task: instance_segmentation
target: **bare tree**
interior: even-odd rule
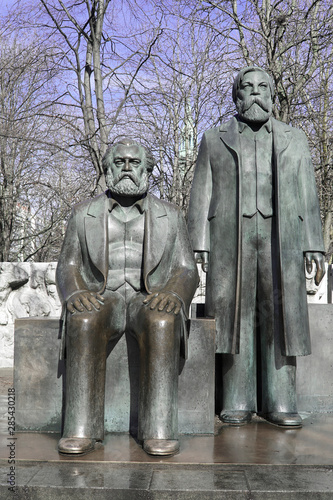
[[[18,43],[16,39],[7,39],[3,37],[1,41],[0,58],[1,63],[0,84],[0,178],[1,182],[0,193],[0,260],[9,260],[11,256],[13,240],[18,238],[17,232],[18,212],[21,211],[21,219],[27,219],[29,210],[29,193],[34,182],[36,163],[36,158],[45,144],[51,142],[44,122],[40,120],[40,114],[50,106],[46,93],[54,74],[54,69],[47,55],[47,51],[41,51],[40,45],[33,42],[26,45]]]
[[[165,198],[181,207],[186,215],[194,165],[196,160],[198,143],[201,135],[204,130],[217,124],[225,113],[231,111],[225,103],[226,81],[224,59],[226,55],[225,49],[217,46],[215,42],[216,34],[208,27],[191,22],[191,18],[185,20],[180,6],[167,17],[167,5],[159,3],[164,12],[163,35],[155,46],[150,59],[145,68],[145,77],[135,84],[135,92],[125,109],[137,135],[142,137],[153,152],[157,163],[152,179],[152,188],[160,197]]]
[[[0,255],[2,260],[56,259],[61,245],[66,220],[72,204],[95,193],[97,183],[103,189],[101,159],[107,146],[112,128],[119,126],[119,117],[138,73],[149,56],[150,50],[160,31],[150,26],[144,30],[144,37],[150,39],[142,51],[131,46],[122,25],[112,40],[103,30],[104,22],[109,29],[117,16],[116,26],[124,13],[121,9],[116,12],[110,1],[56,2],[41,2],[42,10],[29,2],[19,1],[8,16],[0,19],[3,36],[0,57],[1,64],[0,83],[0,161],[1,165],[0,214]]]
[[[311,147],[316,174],[319,193],[323,225],[324,242],[325,246],[327,261],[332,263],[333,251],[333,156],[332,151],[333,133],[332,129],[333,117],[333,113],[331,105],[333,97],[332,77],[333,75],[333,47],[331,46],[320,58],[317,72],[307,90],[302,92],[304,103],[304,116],[299,115],[299,119],[305,126]]]
[[[1,261],[37,259],[55,259],[61,247],[65,221],[72,203],[80,199],[77,193],[84,197],[93,190],[92,181],[94,175],[92,170],[76,161],[78,147],[69,154],[66,142],[70,137],[70,130],[66,124],[59,101],[61,97],[57,87],[61,70],[53,44],[44,44],[45,40],[38,35],[31,34],[28,40],[15,30],[15,15],[0,19],[0,35],[1,39],[0,58],[0,248]]]
[[[153,152],[157,162],[151,181],[154,193],[179,205],[186,212],[197,148],[202,132],[228,117],[234,110],[230,90],[233,78],[240,67],[248,64],[261,65],[272,74],[277,92],[277,100],[274,112],[277,118],[303,128],[309,138],[318,181],[327,252],[332,246],[332,163],[331,152],[332,122],[331,111],[332,33],[333,7],[329,0],[211,0],[179,2],[175,0],[118,0],[42,0],[32,3],[28,0],[17,0],[23,6],[10,15],[3,24],[20,36],[33,37],[37,28],[39,49],[35,53],[37,64],[24,56],[18,65],[26,76],[23,84],[8,85],[2,70],[4,96],[20,94],[25,104],[18,108],[8,98],[1,112],[1,150],[7,166],[2,171],[2,196],[14,214],[18,202],[34,221],[35,247],[29,248],[31,239],[20,240],[23,258],[47,258],[57,246],[58,229],[66,218],[71,201],[105,188],[101,160],[108,144],[125,134],[144,142]],[[18,219],[7,217],[2,208],[3,246]],[[41,85],[25,101],[22,97],[29,87],[28,78],[29,71]],[[43,198],[48,201],[49,211],[39,203]],[[8,166],[11,156],[16,158],[11,171]],[[12,66],[17,55],[10,58]],[[10,188],[15,182],[19,188]]]
[[[307,85],[318,68],[318,57],[332,37],[333,4],[327,0],[278,0],[272,1],[250,0],[233,0],[229,2],[218,0],[205,0],[196,12],[200,15],[210,16],[205,22],[210,22],[221,35],[228,25],[230,32],[229,38],[241,57],[237,61],[233,61],[235,68],[244,65],[260,65],[267,69],[272,76],[275,83],[277,98],[276,114],[279,119],[289,123],[295,113],[295,106],[298,106],[301,92]]]
[[[276,0],[272,1],[252,0],[232,0],[228,2],[221,0],[205,0],[199,4],[189,1],[198,22],[213,27],[222,42],[227,29],[230,50],[229,64],[235,73],[240,67],[248,65],[257,65],[265,68],[272,75],[276,89],[276,104],[274,110],[276,118],[301,127],[307,135],[310,143],[315,166],[318,189],[320,194],[322,218],[328,260],[332,252],[333,241],[332,212],[332,162],[330,150],[332,131],[330,115],[331,89],[330,80],[332,68],[332,51],[333,5],[329,0]]]
[[[151,50],[161,33],[159,26],[144,27],[147,40],[147,44],[139,49],[132,42],[134,34],[132,30],[138,26],[137,18],[140,14],[144,19],[144,9],[139,10],[136,5],[134,14],[131,4],[124,2],[113,3],[108,0],[84,0],[80,1],[40,0],[44,12],[42,16],[44,23],[43,27],[57,46],[67,82],[66,87],[66,98],[62,101],[64,105],[73,107],[80,116],[80,121],[70,122],[73,129],[73,136],[87,154],[87,158],[92,164],[96,173],[96,184],[100,190],[105,190],[105,184],[101,161],[114,129],[117,125],[122,111],[140,71],[150,56]],[[130,29],[125,24],[132,21]]]

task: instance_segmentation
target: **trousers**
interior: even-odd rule
[[[286,357],[281,354],[281,348],[283,340],[283,322],[281,302],[281,292],[277,234],[275,217],[264,218],[258,211],[253,217],[242,217],[242,268],[241,291],[240,346],[239,354],[222,354],[223,411],[242,410],[254,412],[258,411],[257,385],[257,374],[259,374],[262,389],[261,400],[261,409],[262,413],[279,412],[296,412],[296,356]],[[261,370],[258,371],[257,352],[261,352]],[[261,348],[257,350],[257,338]]]
[[[82,437],[100,440],[104,439],[104,415],[106,363],[108,346],[127,332],[136,339],[139,347],[140,361],[138,436],[139,440],[152,439],[177,439],[178,423],[178,383],[180,344],[180,315],[150,309],[143,301],[147,295],[124,286],[123,290],[117,291],[106,290],[103,296],[105,301],[100,310],[87,311],[73,314],[67,313],[66,340],[66,384],[65,413],[63,437]]]

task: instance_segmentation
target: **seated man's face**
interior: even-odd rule
[[[109,164],[106,173],[106,183],[111,192],[123,196],[138,196],[146,193],[148,189],[148,174],[146,168],[146,161],[144,149],[136,145],[117,145],[114,151],[113,159]]]

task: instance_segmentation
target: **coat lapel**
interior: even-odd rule
[[[220,129],[221,139],[228,148],[233,150],[236,153],[237,161],[236,167],[238,175],[238,212],[237,235],[238,244],[237,253],[236,278],[236,297],[235,302],[234,325],[231,347],[231,352],[235,353],[239,351],[240,314],[241,296],[242,266],[241,268],[242,256],[242,220],[240,207],[242,198],[242,177],[240,174],[240,155],[241,151],[238,124],[237,120],[235,117],[224,125],[221,125]]]
[[[147,291],[149,292],[148,281],[149,274],[157,267],[161,260],[165,248],[168,231],[168,225],[169,223],[166,211],[162,203],[157,200],[153,195],[148,194],[148,207],[146,215],[144,243],[144,280]]]
[[[240,144],[238,128],[238,123],[236,119],[237,118],[233,118],[225,124],[222,124],[219,129],[221,139],[229,149],[231,149],[236,152],[238,159],[239,163]]]
[[[286,150],[290,143],[292,135],[291,130],[287,125],[280,121],[276,120],[272,118],[273,139],[274,157],[278,166],[279,162],[279,157],[284,150]]]
[[[277,220],[278,226],[278,233],[281,238],[281,204],[277,201],[282,199],[281,196],[281,174],[283,174],[284,169],[290,165],[289,162],[284,160],[283,158],[287,159],[287,155],[282,155],[287,149],[290,143],[292,135],[290,127],[283,123],[279,121],[272,118],[273,142],[273,167],[275,171],[275,188],[277,193],[276,198],[276,205],[275,209],[278,216]],[[281,258],[281,252],[280,255]]]
[[[168,232],[168,220],[167,213],[162,203],[153,196],[148,194],[148,206],[146,214],[144,244],[144,278],[147,290],[149,291],[147,280],[150,273],[157,267],[161,260],[165,248]],[[106,279],[108,268],[107,220],[108,206],[108,198],[103,194],[91,202],[85,218],[85,228],[86,242],[89,255],[93,263],[101,272]]]
[[[220,135],[221,140],[225,143],[227,147],[235,151],[239,160],[240,148],[240,142],[239,137],[237,119],[233,117],[230,121],[225,124],[222,124],[219,129]],[[290,128],[282,122],[271,118],[272,125],[274,137],[274,150],[275,156],[277,156],[286,149],[289,145],[291,139]]]
[[[108,256],[107,233],[108,198],[104,193],[91,202],[88,208],[86,217],[85,218],[85,234],[88,253],[93,263],[106,279],[108,267]]]

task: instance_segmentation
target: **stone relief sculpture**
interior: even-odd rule
[[[55,270],[56,264],[30,263],[27,267],[30,277],[27,285],[20,287],[12,292],[9,297],[7,303],[7,308],[13,319],[25,317],[59,316],[61,311],[61,303],[55,291]],[[24,264],[16,264],[17,269]]]
[[[64,431],[58,446],[59,452],[66,454],[82,454],[93,450],[96,442],[104,439],[104,400],[107,345],[128,332],[137,340],[140,352],[139,424],[139,437],[145,451],[152,455],[173,455],[179,450],[177,423],[178,372],[180,355],[185,355],[187,338],[185,322],[189,306],[198,282],[197,271],[184,220],[178,208],[148,193],[148,174],[153,168],[152,158],[146,149],[127,138],[108,149],[102,161],[108,189],[105,193],[74,206],[69,222],[57,269],[57,283],[60,296],[65,306],[66,397]]]
[[[248,67],[241,70],[234,81],[233,96],[238,114],[228,122],[206,132],[201,143],[192,188],[189,213],[189,233],[197,259],[207,273],[206,314],[217,319],[217,351],[223,354],[223,406],[220,418],[227,423],[239,425],[250,421],[257,408],[257,338],[260,343],[261,356],[262,416],[275,425],[298,427],[303,424],[296,407],[296,356],[307,355],[311,352],[304,271],[304,258],[308,273],[314,267],[316,286],[320,283],[324,274],[324,250],[318,201],[313,169],[306,138],[303,132],[272,118],[273,83],[269,75],[259,67]]]
[[[8,303],[8,307],[14,318],[31,317],[35,317],[50,316],[51,308],[47,297],[47,293],[45,283],[45,270],[40,268],[32,263],[31,267],[30,284],[30,288],[22,288],[12,294]]]
[[[13,361],[14,319],[26,317],[38,317],[47,316],[60,317],[61,309],[61,304],[55,289],[55,271],[56,263],[35,263],[23,262],[17,263],[3,262],[0,268],[0,347],[2,355],[0,361],[0,366],[10,366]]]
[[[45,281],[46,291],[51,311],[51,315],[60,316],[61,314],[61,309],[62,309],[57,290],[55,275],[56,269],[56,263],[50,263],[46,269],[45,274]]]
[[[5,325],[10,321],[10,315],[8,315],[7,305],[7,301],[12,291],[17,289],[21,287],[28,282],[29,278],[28,274],[20,265],[12,263],[2,263],[0,269],[0,324]]]

